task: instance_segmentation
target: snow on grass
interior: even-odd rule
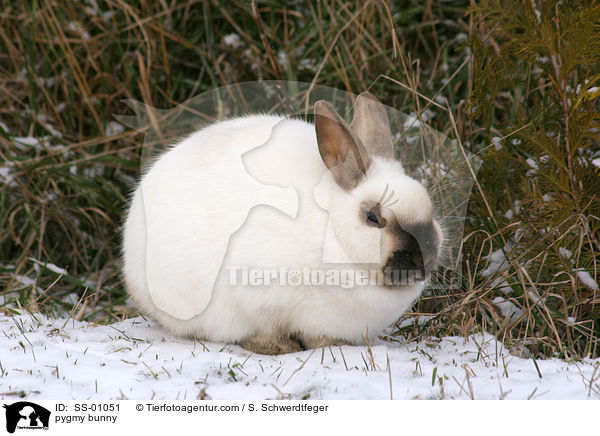
[[[500,309],[503,316],[510,319],[510,322],[513,322],[519,319],[523,314],[523,310],[510,301],[502,297],[498,296],[491,301]]]
[[[582,270],[577,270],[577,275],[583,284],[589,288],[594,291],[599,291],[600,289],[600,288],[597,282],[592,277],[588,271]]]
[[[538,165],[532,158],[528,158],[526,161],[526,162],[529,166],[535,170],[537,170],[539,169]]]
[[[234,33],[226,35],[223,38],[223,42],[227,45],[231,46],[233,48],[239,48],[244,45],[243,44],[240,39],[240,35]]]
[[[497,136],[495,136],[491,138],[491,142],[496,150],[499,151],[502,149],[502,141],[501,143],[502,138]]]
[[[0,187],[2,184],[6,184],[9,186],[13,187],[17,186],[17,184],[14,180],[14,178],[12,174],[11,175],[12,167],[11,169],[12,163],[8,162],[5,163],[6,166],[0,166]]]
[[[122,133],[125,129],[123,125],[115,121],[110,121],[105,127],[105,132],[107,136],[113,136]]]
[[[287,399],[404,399],[529,399],[575,399],[600,398],[600,359],[569,363],[555,359],[534,361],[513,356],[489,335],[475,335],[466,340],[457,337],[433,338],[419,342],[402,343],[379,341],[371,346],[348,346],[311,350],[280,356],[255,355],[237,346],[201,342],[172,337],[151,322],[138,317],[110,325],[99,325],[62,319],[51,320],[41,315],[0,315],[0,326],[4,333],[0,338],[0,399],[14,399],[19,393],[30,399]]]
[[[72,21],[67,24],[67,29],[76,34],[80,35],[85,41],[89,41],[90,40],[90,36],[89,34],[81,23],[77,21]]]
[[[14,137],[14,143],[15,147],[22,151],[26,150],[31,147],[36,148],[40,146],[42,141],[47,141],[48,137],[37,138],[35,137]]]
[[[36,259],[30,257],[29,260],[33,261],[35,266],[39,268],[39,265],[43,266],[49,270],[57,274],[67,275],[68,274],[67,270],[56,265],[55,264],[42,262]]]

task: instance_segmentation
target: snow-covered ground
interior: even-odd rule
[[[282,356],[255,355],[237,346],[201,342],[172,337],[152,322],[138,317],[110,325],[99,325],[62,319],[52,320],[40,315],[25,314],[17,316],[0,315],[0,398],[13,400],[23,395],[30,399],[255,399],[438,399],[600,399],[600,359],[575,362],[523,359],[512,355],[490,335],[475,335],[466,340],[457,337],[433,338],[421,342],[399,343],[379,341],[370,348],[363,346],[311,350]]]

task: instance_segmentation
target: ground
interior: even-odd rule
[[[178,338],[166,333],[151,321],[139,317],[108,325],[99,325],[66,319],[50,319],[38,314],[0,315],[0,327],[4,334],[0,336],[0,399],[15,400],[19,398],[36,399],[308,399],[522,399],[600,399],[600,359],[571,362],[555,359],[535,361],[514,356],[490,335],[474,335],[467,339],[456,337],[432,338],[418,342],[392,342],[379,340],[371,346],[346,346],[312,350],[280,356],[255,355],[237,346],[200,342]]]

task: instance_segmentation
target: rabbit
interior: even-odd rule
[[[328,102],[321,100],[314,105],[314,124],[298,119],[274,115],[251,115],[219,122],[196,132],[161,155],[142,177],[127,211],[123,234],[123,274],[128,293],[141,310],[175,335],[234,344],[259,354],[281,354],[328,345],[359,344],[393,324],[416,301],[440,258],[444,239],[442,228],[434,216],[433,204],[424,186],[406,174],[400,162],[393,158],[393,142],[386,109],[367,91],[356,98],[352,125],[348,125]],[[392,272],[415,271],[413,280],[360,281],[352,286],[297,281],[300,272],[326,271],[342,274],[349,271],[364,278],[374,270],[388,278]],[[203,274],[207,260],[217,256],[211,235],[217,233],[230,237],[218,275],[214,279]],[[239,158],[247,174],[212,172],[208,156],[214,160],[227,156]],[[233,231],[223,232],[223,223],[253,203],[242,225],[233,225]],[[278,199],[268,202],[263,195],[244,190],[248,176]],[[254,286],[240,278],[241,273],[257,269],[265,274]],[[275,271],[281,274],[270,281],[264,278]],[[290,200],[289,189],[296,191],[295,201]],[[201,197],[210,191],[210,200]]]
[[[179,144],[161,157],[143,179],[134,199],[130,213],[132,219],[126,223],[126,247],[145,248],[145,255],[136,254],[134,262],[144,262],[136,267],[145,269],[145,283],[155,308],[181,319],[189,319],[203,311],[209,303],[212,291],[228,247],[230,236],[242,226],[251,208],[259,204],[271,205],[294,218],[297,212],[297,196],[292,188],[281,188],[260,183],[246,172],[240,157],[242,153],[266,142],[271,131],[264,126],[262,117],[249,117],[243,120],[231,120],[201,131]],[[226,135],[232,143],[228,148],[211,138],[219,138]],[[129,231],[130,224],[136,223],[135,230]],[[197,230],[200,224],[209,231]],[[201,251],[194,247],[205,247]],[[272,119],[273,124],[280,119]],[[126,252],[126,262],[130,259]]]

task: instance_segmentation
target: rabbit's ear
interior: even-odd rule
[[[379,102],[371,93],[365,91],[358,96],[355,103],[354,112],[354,117],[351,125],[354,132],[360,139],[370,154],[392,158],[394,157],[393,143],[387,111],[384,105]]]
[[[318,148],[323,161],[334,177],[338,185],[346,190],[354,188],[366,174],[370,164],[370,159],[359,138],[354,135],[349,127],[329,102],[321,100],[315,103],[315,124]]]

